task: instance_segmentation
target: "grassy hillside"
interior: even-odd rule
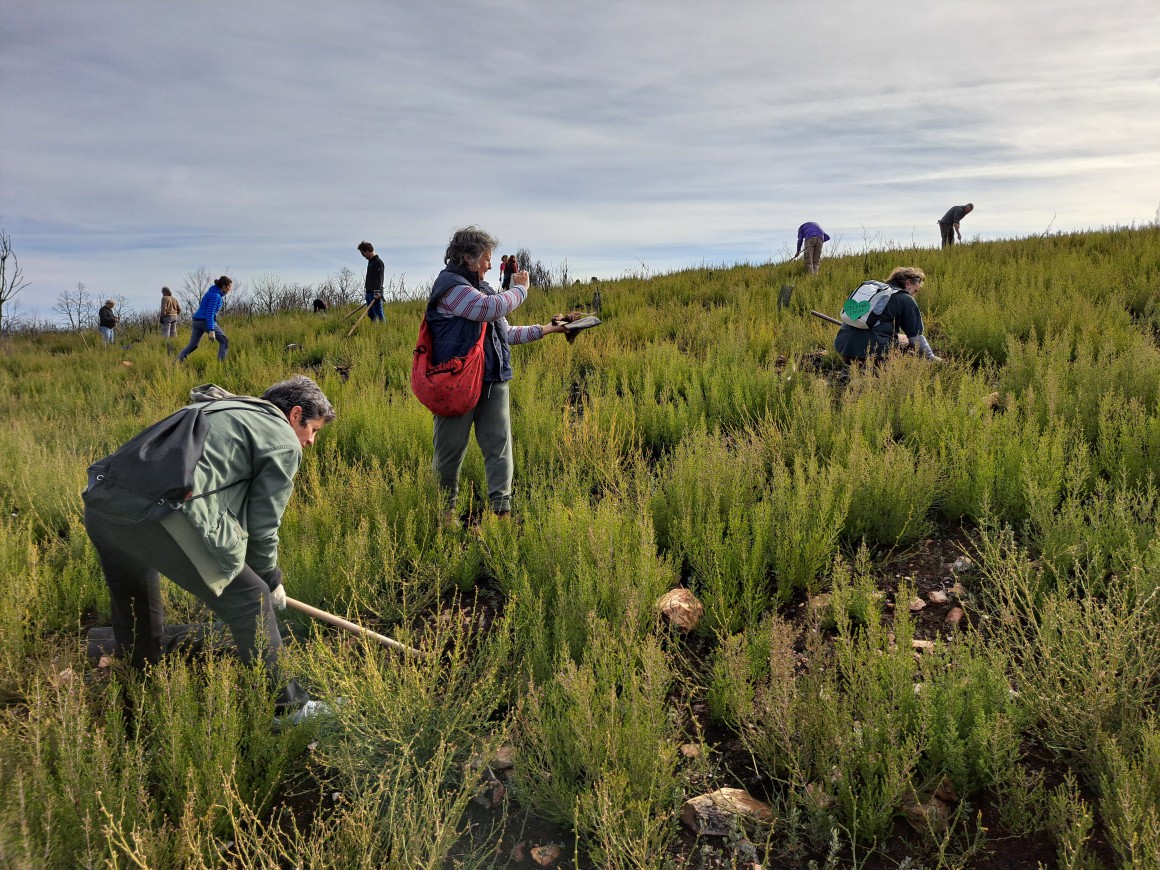
[[[231,358],[219,365],[207,343],[179,368],[158,335],[122,348],[67,333],[15,337],[0,346],[0,763],[0,865],[18,867],[522,866],[518,856],[551,838],[564,847],[560,866],[861,866],[984,866],[989,853],[1014,855],[1012,866],[1160,866],[1160,593],[1160,229],[1148,228],[970,245],[943,252],[905,249],[823,261],[820,276],[802,277],[800,264],[695,271],[601,284],[603,325],[569,344],[556,335],[514,350],[515,520],[482,516],[483,462],[474,444],[464,467],[463,530],[444,529],[430,469],[432,417],[409,393],[409,367],[422,303],[388,305],[386,327],[364,322],[350,340],[338,313],[226,319]],[[146,678],[86,661],[83,630],[108,623],[108,596],[80,519],[85,467],[209,382],[253,394],[294,371],[315,375],[339,412],[306,458],[281,531],[288,593],[439,654],[406,661],[294,620],[289,666],[323,698],[345,698],[334,724],[273,733],[262,678],[223,658],[169,661]],[[918,301],[941,365],[907,357],[848,374],[832,351],[834,329],[807,312],[833,313],[863,277],[884,278],[895,265],[919,265],[928,275]],[[772,804],[774,821],[695,841],[678,820],[684,799],[726,785]],[[655,599],[682,584],[705,605],[700,627],[684,637],[655,615]],[[589,285],[533,294],[511,321],[537,323],[592,296]],[[515,751],[502,799],[473,801],[486,778],[479,762],[505,742]],[[169,622],[204,621],[200,605],[167,583]],[[946,777],[958,795],[938,806],[930,796]],[[789,309],[775,306],[781,284],[796,284]]]

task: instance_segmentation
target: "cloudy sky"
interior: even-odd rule
[[[345,266],[363,272],[357,241],[371,239],[393,275],[416,285],[435,276],[452,229],[475,222],[501,239],[500,253],[522,246],[578,277],[782,258],[792,251],[798,223],[816,219],[847,251],[871,244],[937,245],[936,219],[951,205],[974,201],[963,235],[984,239],[1154,221],[1160,208],[1160,20],[1154,0],[878,0],[815,0],[809,4],[740,0],[586,0],[255,2],[251,0],[0,0],[0,228],[8,231],[30,285],[20,299],[22,313],[46,313],[61,292],[82,281],[95,296],[122,294],[138,307],[153,307],[161,284],[176,285],[198,267],[247,281],[266,275],[313,284]]]

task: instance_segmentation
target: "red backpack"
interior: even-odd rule
[[[436,365],[432,364],[431,356],[432,342],[427,320],[424,315],[420,328],[412,364],[411,383],[412,391],[422,404],[438,416],[455,417],[466,413],[475,407],[480,398],[485,362],[483,343],[487,327],[487,323],[480,323],[480,337],[465,355],[454,357]]]

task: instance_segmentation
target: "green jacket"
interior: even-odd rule
[[[302,447],[286,416],[273,404],[254,399],[225,400],[216,402],[206,417],[209,427],[202,456],[195,469],[193,495],[180,510],[161,522],[196,567],[209,588],[218,596],[246,565],[265,578],[278,566],[278,531],[302,456]]]

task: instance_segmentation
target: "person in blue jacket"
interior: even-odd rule
[[[233,285],[232,279],[223,275],[214,281],[202,296],[199,306],[192,319],[192,330],[189,344],[178,354],[177,361],[181,362],[198,347],[203,336],[209,334],[211,341],[216,340],[218,344],[218,361],[224,361],[228,350],[228,338],[217,324],[216,317],[222,306],[224,296],[231,292]]]

